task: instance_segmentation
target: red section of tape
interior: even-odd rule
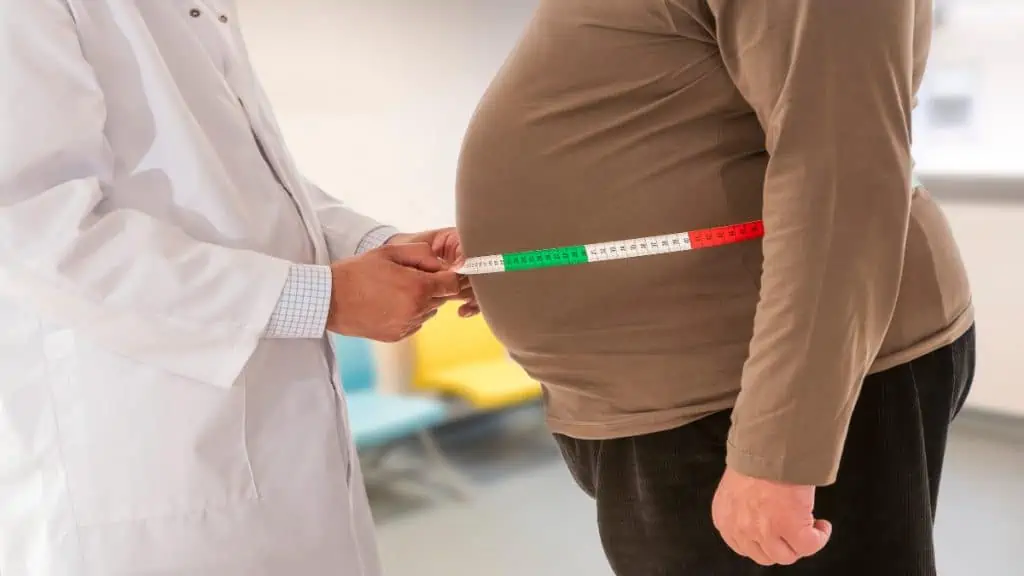
[[[730,225],[706,229],[692,231],[688,233],[691,246],[696,249],[713,247],[761,238],[764,234],[763,221],[754,221],[749,223]]]

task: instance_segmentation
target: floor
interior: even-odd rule
[[[473,481],[473,496],[461,502],[439,489],[407,485],[371,487],[371,498],[380,529],[380,545],[387,576],[612,576],[604,562],[594,526],[592,505],[577,489],[560,462],[557,449],[544,432],[536,412],[523,411],[498,422],[489,421],[468,424],[441,436],[446,451],[461,471]],[[1024,574],[1016,552],[1024,541],[1024,433],[1016,426],[974,414],[962,415],[950,444],[938,530],[939,559],[942,576],[1011,576]]]

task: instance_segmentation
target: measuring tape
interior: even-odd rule
[[[672,234],[593,244],[580,245],[469,258],[456,272],[465,275],[478,275],[566,266],[665,254],[732,244],[761,238],[764,234],[763,221],[745,223]]]
[[[758,220],[745,223],[672,234],[593,244],[580,245],[469,258],[456,272],[465,275],[478,275],[567,266],[680,252],[737,243],[764,237],[763,221]],[[912,171],[912,188],[922,187],[922,183],[917,173]]]

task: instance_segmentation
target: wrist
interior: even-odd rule
[[[386,245],[400,244],[404,244],[411,243],[414,239],[414,235],[406,233],[394,233],[385,240],[383,244]]]
[[[336,287],[343,285],[346,269],[340,262],[330,266],[330,292],[331,296],[329,301],[326,326],[328,331],[336,332],[336,328],[338,320],[337,316],[339,312],[338,300],[336,296]]]

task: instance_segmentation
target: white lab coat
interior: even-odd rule
[[[328,262],[354,253],[358,241],[378,223],[353,213],[301,180],[244,53],[233,7],[224,0],[0,0],[0,575],[11,576],[377,576],[379,570],[370,514],[326,340],[268,340],[261,338],[292,261]],[[254,134],[266,151],[270,166],[261,158]]]

